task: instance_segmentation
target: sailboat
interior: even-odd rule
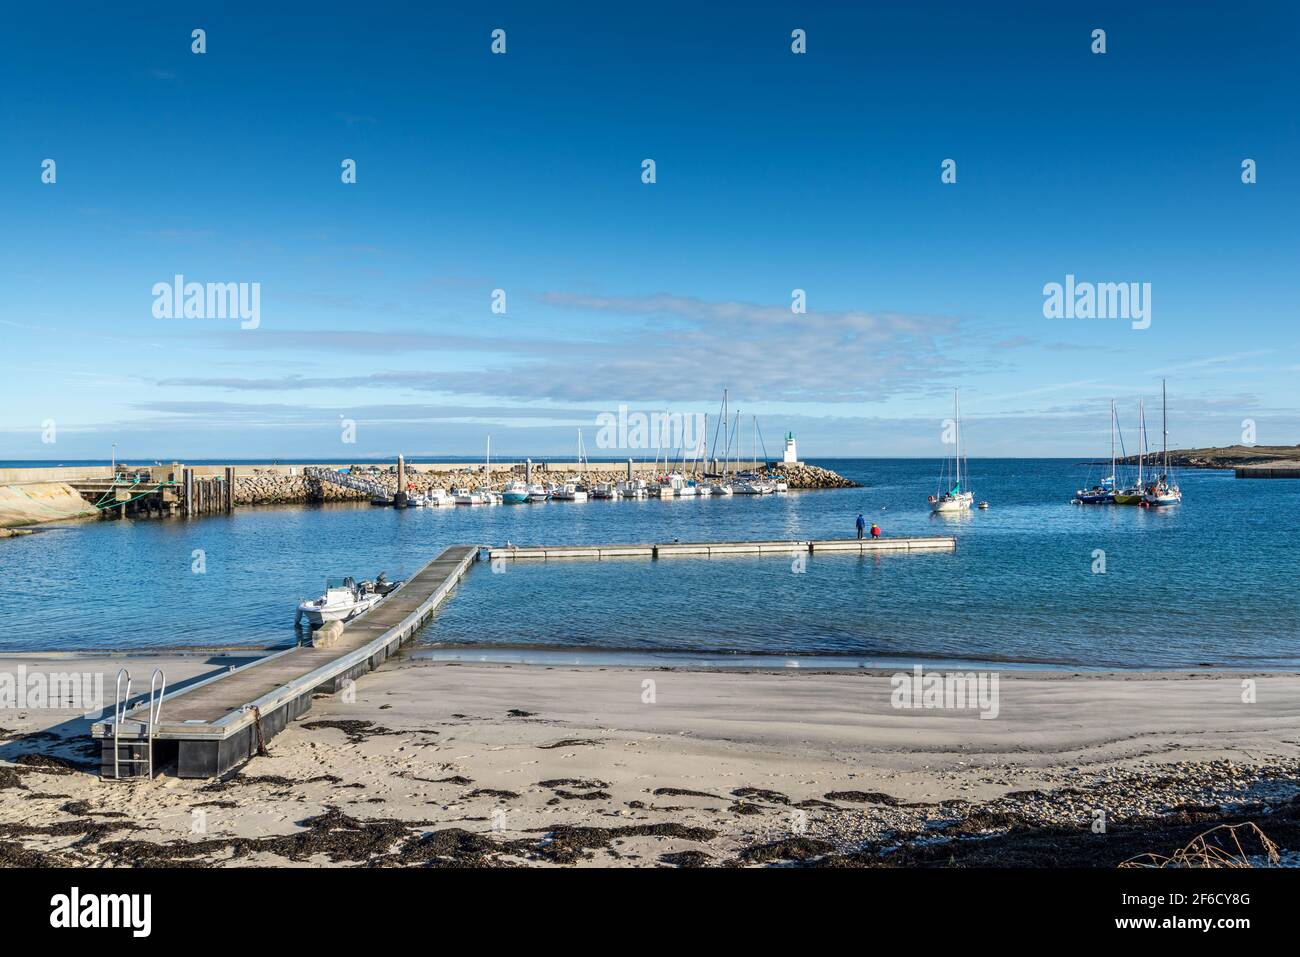
[[[1180,504],[1182,499],[1181,489],[1170,475],[1168,453],[1168,436],[1166,391],[1165,380],[1162,380],[1162,416],[1163,450],[1162,472],[1145,490],[1144,501],[1149,506],[1171,506]]]
[[[490,434],[487,439],[484,470],[485,476],[485,482],[473,493],[479,498],[480,502],[470,502],[466,504],[501,504],[503,500],[501,494],[491,490],[490,443]]]
[[[1140,439],[1137,477],[1136,484],[1125,489],[1116,491],[1113,500],[1116,505],[1140,505],[1144,503],[1143,475],[1146,452],[1146,439],[1144,401],[1140,399]]]
[[[1076,491],[1076,501],[1080,504],[1113,504],[1115,500],[1116,488],[1116,467],[1115,444],[1116,421],[1115,404],[1112,398],[1110,413],[1111,443],[1111,468],[1109,476],[1102,479],[1100,483],[1089,489]]]
[[[953,472],[954,480],[948,490],[928,497],[933,513],[940,514],[960,513],[969,511],[974,501],[973,493],[962,488],[962,463],[960,433],[960,415],[959,390],[954,390],[954,426],[955,452],[953,461],[954,467]]]
[[[714,480],[708,486],[708,494],[723,496],[732,495],[734,490],[727,477],[727,467],[730,455],[730,445],[731,437],[729,427],[728,389],[724,388],[724,396],[711,450],[710,457],[716,469],[718,463],[717,452],[718,433],[722,431],[724,438],[722,469],[720,473],[709,473],[706,468],[705,478]]]

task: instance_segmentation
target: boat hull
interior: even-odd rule
[[[370,610],[380,601],[377,597],[346,605],[321,606],[316,603],[304,603],[299,605],[298,611],[300,618],[305,620],[314,628],[332,621],[347,622]]]
[[[964,492],[953,495],[946,495],[934,501],[931,506],[933,514],[949,514],[965,512],[969,511],[974,503],[973,494]]]
[[[1115,493],[1108,492],[1100,493],[1082,493],[1077,493],[1076,499],[1082,504],[1113,504],[1116,499]]]

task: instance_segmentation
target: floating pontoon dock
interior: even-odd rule
[[[745,554],[775,554],[841,552],[859,553],[878,552],[948,551],[956,549],[956,538],[949,536],[779,541],[718,542],[678,542],[651,544],[580,545],[520,547],[510,546],[489,548],[489,559],[572,559],[659,558],[679,556],[706,557]]]
[[[313,692],[338,692],[345,682],[377,668],[424,624],[479,557],[480,546],[452,546],[424,566],[373,610],[348,623],[338,643],[328,648],[302,646],[277,653],[168,693],[162,687],[132,709],[121,699],[113,717],[92,724],[92,736],[101,742],[102,773],[106,778],[135,777],[175,760],[180,777],[210,777],[220,775],[258,752],[264,743],[309,709]],[[593,545],[489,548],[491,559],[599,559],[686,556],[704,557],[745,554],[840,553],[952,551],[957,545],[953,536],[905,538]]]
[[[258,752],[260,745],[309,709],[313,691],[336,692],[347,679],[355,678],[379,666],[421,627],[479,556],[478,546],[456,546],[446,549],[395,590],[378,607],[349,623],[337,644],[330,648],[296,647],[161,696],[161,708],[155,700],[138,706],[117,718],[94,723],[91,734],[102,742],[102,769],[105,777],[140,775],[148,764],[151,746],[155,764],[176,760],[180,777],[207,777],[219,775]],[[155,721],[150,721],[150,708],[157,708]]]

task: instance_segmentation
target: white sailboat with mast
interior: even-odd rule
[[[1162,416],[1163,450],[1162,471],[1145,491],[1144,501],[1149,506],[1171,506],[1180,504],[1182,499],[1181,489],[1171,475],[1169,466],[1167,409],[1165,380],[1162,380]]]
[[[973,493],[963,488],[960,411],[959,390],[954,389],[954,432],[955,452],[953,460],[953,480],[945,492],[942,488],[928,499],[934,514],[949,514],[969,511],[974,501]]]
[[[1115,403],[1112,398],[1110,412],[1110,460],[1111,466],[1109,476],[1101,480],[1099,484],[1089,489],[1081,489],[1077,491],[1075,501],[1081,504],[1114,504],[1116,494],[1116,418]]]

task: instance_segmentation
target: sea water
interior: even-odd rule
[[[0,651],[27,651],[292,645],[295,604],[318,594],[328,576],[401,578],[451,544],[515,545],[853,537],[858,513],[890,535],[954,535],[956,552],[787,555],[576,561],[478,563],[417,639],[419,648],[520,657],[580,652],[607,661],[674,654],[735,663],[810,656],[811,664],[923,659],[1084,668],[1300,667],[1300,589],[1296,589],[1299,482],[1234,479],[1230,471],[1183,471],[1184,504],[1170,509],[1069,505],[1074,489],[1089,481],[1088,467],[1064,460],[971,460],[969,488],[991,508],[956,517],[931,516],[925,497],[937,490],[938,461],[859,459],[816,461],[864,484],[862,488],[772,495],[393,510],[365,505],[242,507],[229,516],[61,524],[34,535],[0,541]]]

